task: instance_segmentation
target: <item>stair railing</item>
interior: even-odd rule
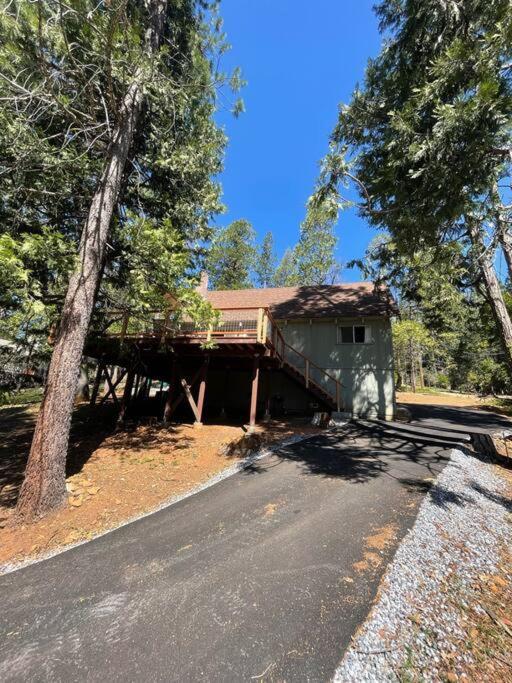
[[[307,389],[312,385],[329,396],[336,406],[337,411],[341,412],[342,402],[341,395],[342,383],[336,378],[286,341],[280,329],[269,310],[265,309],[263,329],[266,340],[273,348],[276,355],[281,362],[289,365],[303,377]]]

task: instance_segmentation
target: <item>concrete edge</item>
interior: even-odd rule
[[[330,428],[321,433],[293,436],[261,449],[224,469],[208,479],[185,492],[166,499],[156,506],[140,514],[127,519],[116,526],[102,531],[91,537],[69,545],[57,547],[47,552],[19,562],[10,562],[0,565],[0,576],[6,575],[22,569],[28,566],[39,563],[95,540],[119,529],[174,505],[205,490],[226,479],[248,468],[255,462],[287,446],[307,440],[332,431],[334,431]]]

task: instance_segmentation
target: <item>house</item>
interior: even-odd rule
[[[341,405],[328,404],[329,409],[338,408],[355,416],[392,418],[394,413],[394,390],[393,355],[390,318],[395,312],[395,306],[386,290],[377,290],[371,281],[347,284],[306,287],[292,287],[227,291],[203,291],[206,298],[217,309],[222,311],[261,308],[269,310],[286,343],[285,361],[304,372],[308,364],[310,381],[329,391],[334,389],[330,376],[341,382]],[[270,372],[266,392],[273,399],[278,396],[282,398],[282,409],[288,413],[306,413],[322,408],[322,402],[289,372]],[[232,396],[237,395],[236,382],[243,383],[243,378],[232,378],[230,385]]]
[[[156,410],[168,421],[184,407],[199,425],[204,416],[239,416],[253,426],[258,418],[288,414],[309,414],[321,410],[347,412],[354,416],[392,419],[394,412],[393,356],[390,318],[397,311],[388,291],[369,282],[323,286],[211,291],[207,289],[207,280],[203,278],[199,291],[220,313],[220,323],[203,330],[190,320],[175,319],[172,311],[151,313],[145,321],[130,319],[126,313],[103,335],[90,340],[87,353],[100,361],[92,401],[96,400],[98,386],[110,363],[125,369],[117,382],[126,377],[121,413],[126,414],[128,404],[153,397]],[[113,389],[110,395],[118,402],[112,382]]]

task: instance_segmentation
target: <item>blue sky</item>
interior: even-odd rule
[[[218,225],[224,225],[237,218],[246,218],[253,224],[260,238],[268,229],[274,233],[279,255],[298,238],[299,225],[304,216],[305,203],[312,190],[318,171],[318,162],[326,152],[329,134],[336,120],[338,103],[348,101],[357,82],[362,80],[367,60],[379,52],[380,40],[372,7],[374,0],[317,0],[313,3],[302,0],[222,0],[221,12],[232,49],[224,59],[224,69],[239,65],[248,84],[242,92],[247,111],[236,120],[226,112],[219,115],[219,121],[225,126],[229,139],[225,168],[221,177],[228,213],[218,218]],[[337,229],[340,242],[337,257],[344,262],[361,256],[375,232],[351,211],[342,213]],[[341,280],[346,281],[361,279],[358,272],[344,269]]]

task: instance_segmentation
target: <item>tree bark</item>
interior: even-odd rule
[[[471,222],[469,232],[472,243],[477,256],[478,264],[484,285],[487,298],[493,314],[504,353],[504,359],[508,369],[509,374],[512,378],[512,323],[504,301],[501,286],[493,264],[494,251],[490,250],[486,250],[482,235],[478,225]]]
[[[14,517],[15,522],[30,521],[62,506],[66,501],[65,470],[72,413],[82,355],[102,268],[103,258],[113,212],[119,197],[124,169],[136,128],[143,98],[143,71],[137,70],[120,107],[120,114],[98,186],[93,196],[80,241],[77,266],[70,279],[63,307],[60,325],[49,368],[47,380],[34,434],[24,479]],[[157,49],[163,32],[166,4],[165,0],[146,0],[150,19],[146,36],[146,49],[149,54]]]
[[[411,385],[413,393],[417,392],[416,391],[416,372],[415,367],[416,359],[413,347],[412,341],[409,341],[409,347],[410,373]]]
[[[421,352],[418,355],[418,361],[419,381],[419,385],[421,389],[425,388],[424,372],[423,365],[423,356]]]
[[[512,281],[512,235],[506,226],[500,226],[499,236],[500,242],[503,252],[507,266],[508,272],[508,278],[511,283]]]

